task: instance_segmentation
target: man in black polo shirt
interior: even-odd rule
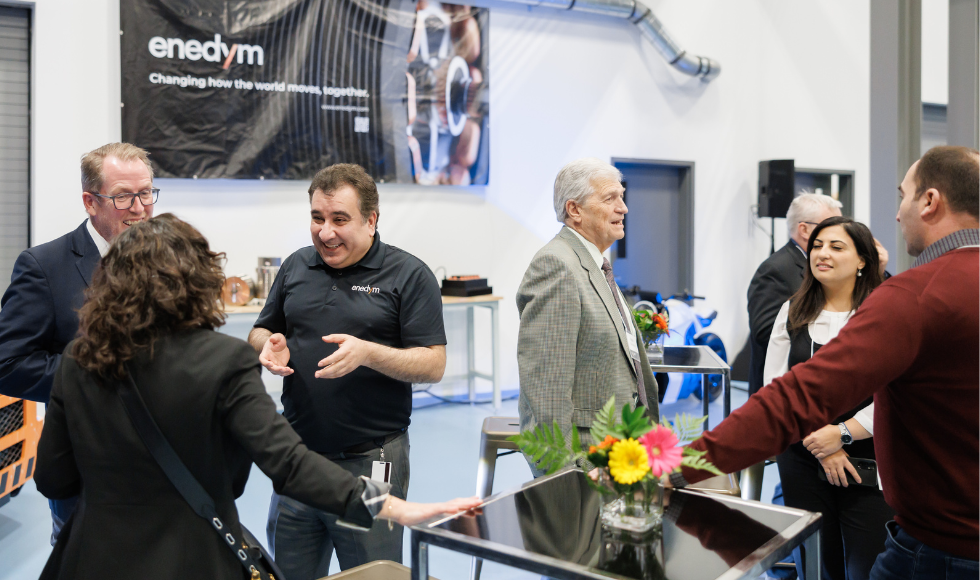
[[[407,432],[412,410],[412,382],[434,383],[442,379],[446,362],[444,329],[440,291],[434,275],[422,261],[400,249],[383,243],[375,229],[379,215],[377,187],[371,177],[358,165],[338,164],[319,171],[310,187],[312,246],[300,249],[284,261],[249,339],[265,368],[282,377],[284,414],[309,448],[322,454],[359,477],[389,469],[392,494],[405,499],[409,481],[409,440]],[[402,527],[377,524],[367,533],[358,533],[337,525],[337,517],[274,493],[269,511],[268,539],[278,564],[289,580],[326,577],[334,547],[343,570],[375,560],[402,561]]]

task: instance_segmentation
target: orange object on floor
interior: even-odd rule
[[[5,503],[11,494],[16,494],[19,490],[33,475],[36,462],[37,448],[44,421],[37,420],[37,406],[35,402],[0,395],[0,504]]]

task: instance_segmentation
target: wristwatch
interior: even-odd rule
[[[849,430],[844,422],[838,424],[840,431],[842,444],[847,445],[851,444],[853,442],[853,438]]]

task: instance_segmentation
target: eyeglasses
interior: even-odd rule
[[[808,224],[813,226],[817,226],[820,224],[818,223],[806,221],[804,221],[800,223]]]
[[[160,188],[149,188],[151,189],[141,191],[137,193],[127,193],[110,196],[89,192],[92,195],[103,198],[112,200],[114,207],[118,210],[123,210],[131,208],[134,204],[138,196],[142,205],[147,206],[155,204],[158,200]]]

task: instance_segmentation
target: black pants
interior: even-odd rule
[[[882,492],[873,488],[851,485],[846,488],[835,486],[818,478],[819,461],[797,443],[776,458],[786,506],[822,513],[821,533],[822,575],[823,580],[867,580],[876,558],[885,548],[886,523],[894,517],[894,512],[885,502]],[[804,561],[807,556],[801,546]]]

